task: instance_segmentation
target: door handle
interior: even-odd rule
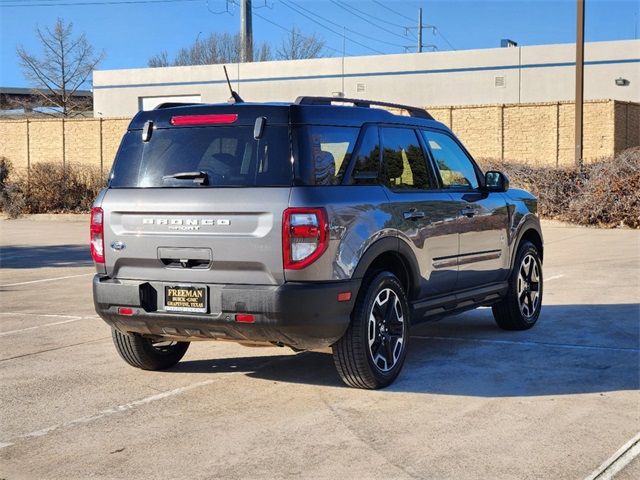
[[[465,216],[469,218],[473,217],[477,212],[473,207],[466,207],[460,210],[461,215]]]
[[[403,212],[403,216],[405,220],[417,220],[425,217],[425,213],[423,211],[419,211],[415,208],[411,208],[410,210]]]

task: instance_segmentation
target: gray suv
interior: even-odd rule
[[[543,244],[534,195],[510,187],[504,174],[493,171],[483,173],[453,133],[422,109],[372,101],[303,96],[292,103],[237,103],[212,105],[164,104],[152,111],[140,112],[133,118],[118,150],[107,187],[98,195],[91,213],[91,251],[97,270],[92,287],[96,311],[112,328],[115,347],[127,363],[145,370],[167,369],[180,361],[192,340],[231,340],[242,344],[287,346],[297,351],[331,347],[337,370],[346,385],[369,389],[387,386],[398,376],[406,357],[410,325],[481,306],[491,306],[498,326],[509,330],[526,330],[536,323],[541,309]]]

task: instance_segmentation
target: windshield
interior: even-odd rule
[[[183,188],[281,186],[290,186],[292,176],[291,157],[287,126],[266,126],[262,139],[253,139],[253,126],[167,128],[154,130],[150,140],[143,143],[140,131],[130,131],[124,137],[111,172],[109,186],[115,188],[133,187],[137,188],[178,187]]]

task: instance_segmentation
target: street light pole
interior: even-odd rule
[[[583,162],[583,112],[584,90],[584,30],[585,8],[585,0],[577,0],[576,38],[576,65],[575,69],[576,73],[575,82],[575,163],[577,167],[581,167]]]

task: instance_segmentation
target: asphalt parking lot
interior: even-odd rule
[[[92,267],[87,249],[87,217],[56,219],[0,221],[0,478],[131,478],[584,478],[604,470],[602,479],[619,469],[617,478],[640,478],[640,392],[640,231],[577,228],[545,221],[544,305],[538,326],[527,332],[503,332],[496,328],[489,309],[481,309],[414,329],[405,369],[395,384],[383,391],[355,390],[342,386],[329,354],[274,348],[249,348],[223,342],[193,344],[181,364],[167,372],[143,372],[125,365],[112,346],[109,328],[94,314],[91,296]]]

